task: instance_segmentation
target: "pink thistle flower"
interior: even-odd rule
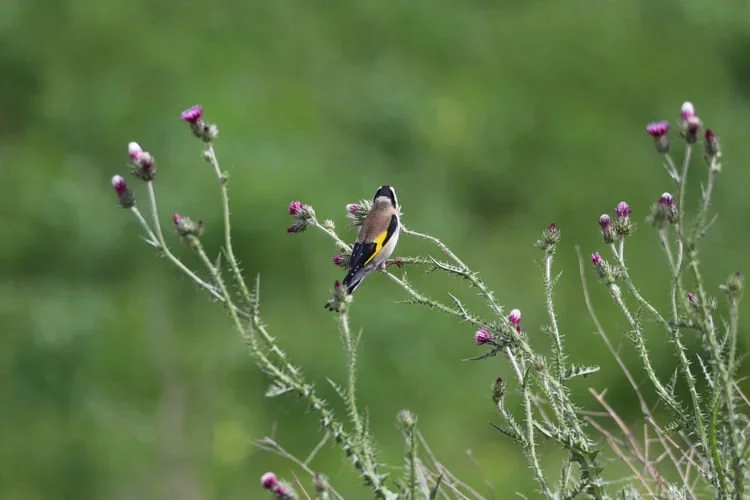
[[[360,208],[359,204],[355,203],[351,203],[346,205],[346,210],[350,217],[351,216],[355,216],[360,209]]]
[[[176,225],[178,225],[182,223],[184,219],[180,214],[176,213],[175,212],[172,216],[173,223]]]
[[[603,261],[603,260],[599,252],[596,252],[592,254],[592,264],[596,266],[599,266]]]
[[[278,485],[278,480],[276,475],[272,472],[267,472],[261,476],[261,484],[264,489],[270,490],[274,488]]]
[[[201,118],[203,110],[201,105],[196,105],[182,112],[180,118],[184,121],[191,124],[194,124]]]
[[[607,214],[602,214],[599,219],[599,224],[603,232],[604,231],[609,231],[611,228],[611,219],[609,215]]]
[[[626,201],[622,201],[615,207],[615,213],[619,218],[623,219],[628,218],[631,214],[631,209]]]
[[[136,161],[143,154],[143,150],[137,142],[130,142],[128,145],[128,154],[132,161]]]
[[[695,294],[689,292],[687,295],[689,302],[694,305],[697,305],[698,301],[698,300]]]
[[[296,216],[300,215],[302,213],[304,205],[302,202],[298,201],[292,201],[289,205],[289,215]]]
[[[349,266],[350,260],[350,255],[337,254],[333,256],[332,261],[334,265],[345,268]]]
[[[666,135],[669,130],[669,125],[668,121],[658,121],[649,123],[646,128],[648,134],[655,138],[658,138]]]
[[[672,195],[670,193],[666,192],[661,195],[661,196],[659,200],[659,204],[669,208],[673,207],[674,203],[674,199]]]
[[[480,329],[475,332],[474,336],[474,340],[477,345],[482,345],[491,341],[492,339],[491,334],[484,329]]]
[[[710,129],[706,129],[704,134],[706,142],[707,141],[711,141],[715,139],[715,135],[713,131]]]
[[[115,175],[112,179],[112,185],[116,193],[120,195],[124,194],[128,189],[127,185],[123,177],[119,175]]]
[[[682,104],[680,113],[683,120],[689,120],[695,116],[695,111],[694,107],[692,103],[687,101]]]
[[[521,313],[519,309],[512,309],[508,317],[509,322],[515,326],[517,327],[520,325],[521,317]]]
[[[122,176],[116,175],[111,178],[112,186],[117,196],[119,204],[124,208],[132,208],[135,204],[135,194],[130,190]]]

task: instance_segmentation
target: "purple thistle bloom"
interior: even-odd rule
[[[261,478],[261,484],[264,489],[270,489],[274,488],[278,484],[278,480],[276,476],[273,472],[268,472],[263,474]]]
[[[120,195],[124,194],[128,189],[127,185],[123,177],[118,175],[114,175],[112,179],[112,185],[116,193]]]
[[[201,118],[203,110],[201,105],[196,105],[182,112],[180,118],[184,121],[188,123],[193,124],[197,122]]]
[[[695,116],[695,111],[694,107],[692,103],[686,100],[681,107],[681,116],[683,120],[689,120]]]
[[[512,309],[508,317],[508,319],[510,323],[517,327],[520,323],[521,319],[521,313],[519,309]]]
[[[659,204],[668,207],[672,208],[674,203],[674,199],[673,197],[670,193],[666,192],[661,195],[661,196],[659,200]]]
[[[476,331],[474,336],[474,340],[477,345],[482,345],[486,343],[491,341],[492,337],[488,331],[484,329],[479,329],[481,330]]]
[[[600,265],[603,261],[603,260],[599,252],[596,252],[592,254],[592,263],[596,266]]]
[[[664,121],[652,122],[647,125],[647,133],[653,137],[657,138],[666,135],[669,129],[669,125],[668,121]]]
[[[609,215],[607,214],[602,214],[599,219],[599,224],[602,230],[602,231],[606,231],[610,230],[611,226],[611,219]]]
[[[289,215],[295,216],[299,215],[302,211],[304,206],[302,202],[298,201],[292,201],[289,205],[289,210],[288,208]]]
[[[622,201],[615,207],[615,213],[618,217],[622,219],[627,218],[631,215],[631,209],[626,201]]]

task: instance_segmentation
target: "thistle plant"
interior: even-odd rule
[[[711,213],[711,197],[721,167],[719,138],[702,124],[691,103],[683,104],[677,126],[683,144],[680,162],[673,157],[669,121],[651,122],[646,128],[666,169],[665,190],[649,208],[633,207],[623,201],[597,219],[602,243],[587,259],[578,251],[583,297],[596,330],[635,392],[643,417],[643,435],[627,426],[604,394],[591,389],[592,401],[574,401],[570,380],[596,374],[600,367],[570,363],[554,297],[560,275],[553,267],[564,229],[549,223],[536,243],[541,255],[541,284],[545,298],[546,324],[539,332],[522,326],[522,311],[501,305],[484,279],[439,238],[402,225],[401,237],[421,240],[432,249],[428,256],[396,256],[381,272],[400,291],[402,302],[425,307],[461,323],[481,351],[473,360],[509,364],[513,376],[487,385],[497,418],[493,427],[517,445],[538,485],[538,493],[545,498],[700,498],[744,498],[748,475],[748,401],[738,388],[739,306],[743,289],[743,275],[732,272],[720,289],[723,301],[706,284],[699,259],[701,243],[716,218]],[[198,256],[202,270],[188,268],[168,244],[156,195],[156,160],[135,142],[127,146],[133,175],[145,185],[146,203],[142,213],[134,191],[119,174],[111,179],[119,204],[133,214],[140,225],[145,241],[225,308],[233,326],[268,381],[267,397],[296,394],[321,424],[322,441],[306,461],[298,459],[270,437],[257,441],[256,446],[284,457],[311,477],[306,485],[298,481],[294,488],[270,472],[261,477],[261,486],[275,499],[299,499],[298,488],[309,498],[344,498],[312,464],[317,449],[332,440],[352,465],[373,497],[386,499],[485,498],[456,477],[437,460],[419,430],[417,416],[405,408],[396,417],[404,442],[404,462],[396,469],[380,461],[366,408],[356,389],[359,336],[353,333],[349,311],[358,304],[338,281],[331,288],[331,316],[340,334],[347,374],[344,381],[329,380],[347,411],[337,415],[300,366],[296,365],[261,318],[259,279],[249,284],[234,250],[231,233],[228,173],[221,169],[215,147],[219,127],[205,120],[201,106],[183,111],[181,118],[202,145],[202,157],[217,182],[222,202],[224,240],[220,260],[211,259],[202,239],[204,223],[181,214],[172,214],[172,227],[182,243]],[[650,226],[663,251],[670,278],[667,310],[659,310],[632,277],[626,256],[627,239],[650,236],[640,228],[642,220]],[[340,236],[332,219],[320,219],[311,204],[295,201],[288,204],[289,233],[315,232],[333,245],[333,264],[347,268],[352,246]],[[598,290],[608,293],[628,326],[624,333],[637,355],[639,366],[627,366],[596,314],[590,296]],[[457,276],[465,285],[443,299],[413,285],[407,278],[408,270]],[[669,344],[675,355],[674,375],[667,381],[658,375],[645,340]],[[691,177],[706,176],[696,213],[689,212],[686,186]],[[344,205],[353,225],[360,225],[373,206],[367,199]],[[552,443],[565,452],[563,461],[554,469],[540,457],[541,442]],[[633,471],[623,482],[605,478],[605,468],[616,459]],[[486,316],[469,310],[462,297],[467,288],[477,293],[488,307]],[[638,382],[643,372],[657,399],[647,400]],[[669,420],[660,422],[653,410],[657,404],[667,409]],[[688,350],[686,336],[699,339],[697,350]],[[520,406],[507,403],[508,393],[520,395]],[[601,411],[583,410],[583,403],[596,403]],[[596,232],[596,218],[592,213],[592,230]]]

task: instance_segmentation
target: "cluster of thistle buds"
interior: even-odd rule
[[[156,172],[156,164],[152,155],[142,149],[140,145],[136,142],[130,142],[128,145],[128,154],[131,161],[130,167],[133,175],[147,182],[154,179]]]
[[[202,106],[196,105],[182,112],[180,118],[190,125],[191,130],[196,137],[207,143],[213,142],[219,134],[219,130],[216,124],[210,124],[202,118],[203,112]]]
[[[614,222],[608,214],[602,214],[599,219],[599,224],[601,228],[602,238],[606,244],[610,244],[630,234],[635,230],[630,216],[632,211],[627,202],[622,201],[615,207],[615,217]]]
[[[284,483],[279,481],[276,475],[272,472],[267,472],[261,476],[261,486],[265,489],[270,491],[275,499],[282,500],[296,500],[297,496],[289,486]]]
[[[309,223],[314,216],[314,212],[311,206],[305,204],[299,201],[291,201],[288,208],[288,213],[295,219],[292,225],[287,228],[287,233],[297,233],[305,231]]]
[[[681,135],[688,145],[697,143],[702,125],[702,121],[696,114],[694,106],[691,102],[685,101],[681,107],[679,127]],[[670,149],[668,134],[670,126],[668,121],[663,120],[649,123],[646,128],[648,134],[654,138],[656,150],[661,154],[667,154]],[[720,146],[718,138],[711,129],[705,129],[704,134],[704,150],[706,158],[711,161],[718,159],[721,155]]]
[[[499,345],[498,339],[485,328],[481,328],[474,333],[474,341],[476,345],[485,345],[483,344]],[[520,325],[521,319],[521,313],[519,309],[513,309],[507,317],[509,325],[519,334],[523,334],[523,331]]]

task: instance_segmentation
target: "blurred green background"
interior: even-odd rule
[[[596,218],[624,199],[630,202],[640,230],[626,242],[632,273],[648,297],[665,305],[668,272],[653,232],[645,222],[650,204],[671,186],[644,128],[648,120],[677,118],[682,101],[693,100],[699,115],[721,137],[725,159],[713,206],[721,215],[706,241],[702,257],[711,291],[733,270],[747,270],[750,95],[750,5],[743,2],[432,1],[182,1],[4,0],[0,6],[0,226],[4,230],[0,250],[0,497],[9,499],[260,498],[259,476],[268,469],[289,480],[299,473],[290,463],[254,448],[251,441],[273,433],[288,450],[304,458],[321,437],[316,420],[295,397],[264,398],[267,385],[221,309],[142,242],[135,218],[115,205],[110,176],[125,172],[127,142],[137,140],[159,163],[157,186],[164,225],[173,211],[206,220],[205,245],[217,253],[222,243],[219,195],[209,167],[200,160],[201,145],[178,118],[181,110],[199,102],[221,130],[216,151],[230,174],[236,250],[249,277],[261,274],[264,318],[285,349],[341,412],[325,377],[343,380],[344,363],[333,316],[322,308],[332,282],[344,274],[329,262],[336,249],[321,233],[286,234],[288,201],[298,199],[313,205],[321,218],[333,218],[347,239],[355,238],[345,219],[344,204],[371,196],[380,183],[397,186],[407,226],[439,236],[482,275],[504,305],[522,309],[524,329],[543,350],[545,317],[536,239],[551,220],[560,226],[558,307],[571,361],[604,366],[600,374],[574,383],[581,406],[598,409],[586,388],[608,389],[608,399],[632,425],[640,425],[632,392],[597,336],[583,303],[574,247],[602,251]],[[395,304],[406,295],[381,276],[373,276],[358,291],[353,311],[353,327],[362,329],[359,386],[383,460],[399,465],[403,448],[394,418],[401,408],[412,408],[433,450],[454,472],[488,497],[507,498],[516,490],[535,498],[535,485],[520,452],[488,424],[499,421],[489,395],[494,377],[511,375],[506,359],[463,362],[478,353],[469,327],[418,306]],[[348,499],[369,497],[340,451],[329,444],[313,463]],[[463,282],[408,268],[413,283],[442,300],[451,290],[487,316],[487,311]],[[592,283],[593,299],[612,339],[632,365],[636,359],[623,334],[625,323],[601,288]],[[662,331],[649,324],[651,350],[662,375],[668,377],[676,364]],[[397,255],[434,254],[432,247],[403,237]],[[698,160],[692,169],[691,207],[695,206],[707,168]],[[195,267],[196,259],[172,237],[175,250]],[[144,188],[128,176],[141,202],[146,200]],[[544,452],[554,464],[556,448],[544,444]],[[680,159],[682,145],[673,131],[674,150]],[[608,479],[624,473],[615,463]]]

